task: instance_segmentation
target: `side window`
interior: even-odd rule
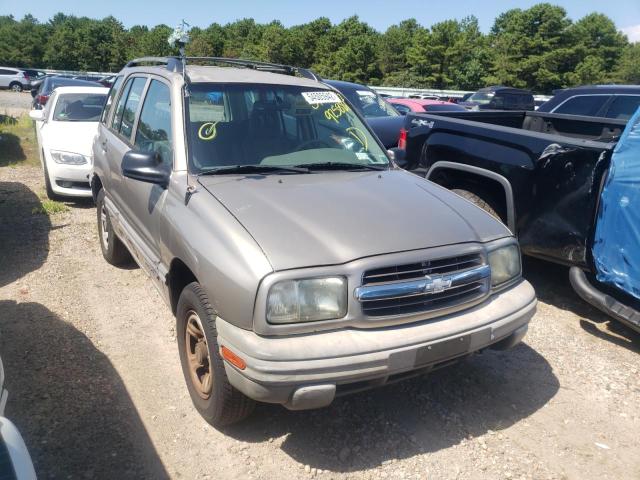
[[[117,103],[115,113],[112,120],[111,127],[113,131],[118,132],[120,131],[120,127],[124,110],[124,106],[133,82],[133,79],[130,79],[125,85],[122,93]]]
[[[606,117],[615,119],[626,120],[630,119],[631,117],[640,106],[640,96],[628,95],[629,96],[620,95],[614,96],[614,100],[610,104]]]
[[[394,103],[392,104],[397,111],[404,115],[405,115],[411,111],[411,110],[408,106]]]
[[[122,76],[118,76],[112,86],[109,92],[105,106],[102,113],[101,120],[102,123],[105,124],[110,112],[112,108],[111,107],[114,99],[116,95],[119,90],[123,78]]]
[[[496,93],[490,103],[490,107],[498,109],[506,107],[505,103],[505,99],[506,95],[502,94]]]
[[[136,114],[147,79],[142,77],[138,77],[133,80],[132,86],[128,93],[127,100],[125,104],[121,123],[120,134],[126,138],[130,138],[132,133]]]
[[[135,77],[128,80],[121,95],[117,104],[111,127],[113,131],[122,135],[128,139],[131,135],[132,127],[135,119],[135,115],[142,91],[146,82],[146,77]]]
[[[553,113],[574,115],[595,116],[599,113],[600,110],[610,97],[606,95],[585,95],[583,96],[578,96],[571,98],[557,108]]]
[[[8,70],[4,69],[0,69],[0,75],[15,75],[15,72],[13,71]]]
[[[139,120],[135,138],[135,145],[139,151],[156,151],[165,165],[172,166],[173,160],[170,90],[168,86],[156,80],[152,80],[146,94]]]

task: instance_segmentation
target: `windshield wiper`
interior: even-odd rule
[[[291,173],[309,173],[309,169],[303,166],[292,166],[260,165],[237,165],[231,166],[221,167],[201,172],[199,175],[218,175],[233,174],[266,173],[288,172]]]
[[[299,164],[294,167],[305,168],[309,170],[372,170],[379,171],[386,170],[388,166],[382,166],[370,164],[351,163],[343,162],[323,162],[319,163]]]

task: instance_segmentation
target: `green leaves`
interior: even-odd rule
[[[286,27],[278,21],[260,25],[248,17],[225,25],[213,23],[205,28],[194,27],[185,51],[192,56],[222,56],[252,59],[314,68],[324,77],[366,83],[394,86],[473,90],[491,84],[503,84],[548,93],[557,88],[590,83],[615,82],[640,83],[640,46],[631,44],[606,15],[592,13],[573,23],[562,7],[540,2],[528,9],[511,9],[499,15],[489,33],[481,33],[476,17],[442,21],[427,28],[410,18],[380,33],[354,15],[334,26],[329,19],[322,17],[306,24]],[[93,19],[57,13],[48,23],[40,23],[29,14],[19,21],[11,16],[0,16],[0,64],[31,67],[78,70],[117,71],[130,59],[142,56],[158,56],[178,54],[166,41],[173,30],[168,25],[124,27],[116,18]]]

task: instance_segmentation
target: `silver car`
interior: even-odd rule
[[[0,67],[0,88],[8,88],[14,91],[19,92],[30,89],[31,87],[31,79],[25,70],[9,67]]]
[[[281,404],[294,411],[328,406],[338,396],[430,371],[487,347],[507,349],[521,341],[537,306],[534,290],[522,277],[519,245],[506,227],[470,202],[397,166],[399,151],[387,152],[349,102],[311,72],[293,67],[219,59],[214,62],[228,66],[187,66],[184,72],[180,60],[151,58],[129,62],[111,89],[93,147],[94,167],[91,183],[96,205],[101,251],[108,262],[118,266],[133,258],[147,272],[176,316],[178,345],[184,376],[194,405],[206,420],[217,426],[239,421],[250,413],[256,401]]]

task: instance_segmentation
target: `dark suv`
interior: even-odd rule
[[[621,120],[628,120],[640,106],[640,85],[596,85],[594,86],[585,86],[560,90],[555,90],[553,98],[539,107],[538,111],[543,112],[611,118]]]
[[[534,99],[532,93],[527,90],[520,89],[503,86],[491,86],[479,90],[468,98],[465,102],[461,102],[460,104],[471,110],[483,110],[487,109],[494,110],[528,110],[530,111],[535,109]]]

